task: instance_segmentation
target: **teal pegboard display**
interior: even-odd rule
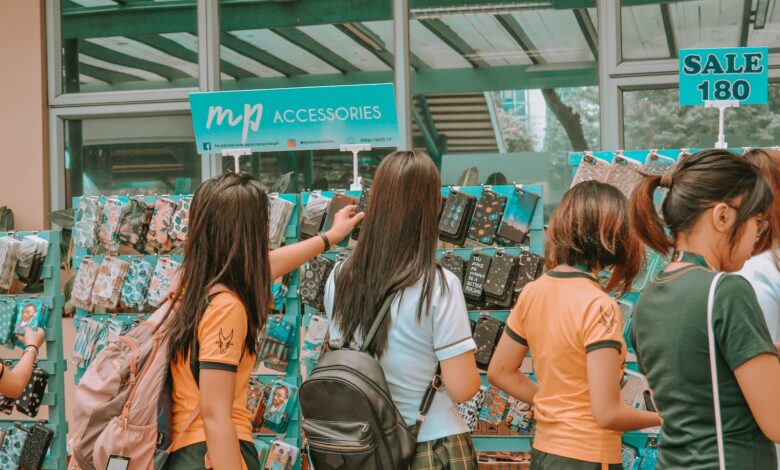
[[[64,358],[63,345],[62,315],[63,299],[60,283],[60,233],[53,231],[43,231],[39,232],[0,232],[0,237],[13,236],[21,240],[24,236],[35,234],[49,242],[48,252],[42,270],[43,292],[39,294],[22,294],[13,296],[17,301],[34,298],[46,304],[50,311],[46,326],[46,359],[39,359],[37,366],[49,373],[47,391],[44,395],[42,404],[48,408],[48,417],[47,426],[55,432],[49,452],[44,461],[43,470],[63,469],[67,467],[67,458],[66,439],[68,428],[66,420],[65,397],[65,378],[66,362]],[[13,421],[0,420],[0,427],[6,428],[13,425]],[[36,420],[27,420],[24,424],[35,424]]]
[[[301,324],[300,307],[298,300],[298,271],[291,274],[289,288],[285,298],[285,320],[295,322],[296,329],[300,329]],[[288,443],[297,447],[301,448],[300,425],[300,413],[296,410],[292,416],[285,435],[265,434],[255,434],[255,440],[269,443],[276,439],[281,439]],[[291,359],[286,374],[272,373],[259,375],[259,379],[264,382],[270,382],[277,378],[282,377],[291,384],[300,385],[300,376],[298,356],[298,343],[294,341],[291,351]],[[298,239],[298,222],[300,218],[299,203],[299,196],[295,194],[271,194],[270,197],[279,197],[292,203],[294,207],[289,223],[285,230],[285,244],[295,243]],[[88,312],[81,309],[76,309],[76,319],[82,319],[90,316],[96,319],[116,319],[134,321],[146,315],[124,312],[119,314],[97,313]],[[182,261],[182,254],[158,255],[122,255],[118,258],[128,261],[134,258],[143,257],[154,266],[161,257],[169,257],[176,261]],[[73,265],[76,270],[84,259],[91,256],[98,261],[102,261],[103,256],[93,256],[87,250],[77,247],[74,254]],[[147,196],[143,198],[147,204],[153,205],[159,196]],[[77,384],[85,370],[81,368],[76,371]],[[165,197],[177,202],[182,196],[173,195]],[[79,198],[74,198],[72,207],[78,207]],[[300,470],[300,460],[294,469]],[[50,468],[65,468],[64,464],[60,466],[55,466]],[[127,201],[128,197],[123,196],[119,199]]]
[[[523,247],[504,247],[505,251],[510,254],[517,255],[523,250],[527,250],[542,257],[544,248],[544,221],[542,197],[542,187],[537,185],[523,185],[522,189],[541,196],[531,221],[527,245]],[[496,436],[474,435],[473,439],[476,450],[486,452],[500,451],[529,452],[531,448],[532,436]],[[444,248],[437,250],[437,258],[441,258],[447,251],[451,251],[456,255],[466,260],[470,258],[472,251],[476,248],[482,248],[484,254],[493,256],[496,250],[495,246],[491,247],[485,246],[472,241],[467,241],[467,247],[448,250]],[[481,315],[488,315],[499,320],[504,324],[509,314],[509,310],[491,310],[482,312],[473,310],[469,312],[470,319],[475,320]],[[516,190],[515,186],[509,185],[489,187],[495,192],[501,195],[509,196]],[[304,326],[307,326],[312,316],[319,314],[316,309],[307,305],[303,307],[304,319]],[[480,197],[484,188],[481,185],[471,187],[460,187],[459,190],[465,193]],[[323,256],[335,261],[343,250],[343,246],[335,248]],[[309,193],[303,193],[301,199],[303,207],[309,200]],[[359,199],[360,192],[355,191],[344,191],[348,195]],[[444,198],[448,197],[451,187],[444,187],[441,191]],[[487,385],[487,377],[483,371],[481,378],[483,385]],[[332,197],[333,192],[323,191],[323,196]]]

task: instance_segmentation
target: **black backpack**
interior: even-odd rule
[[[441,384],[440,367],[436,371],[431,384],[425,392],[415,425],[409,428],[392,400],[383,370],[376,358],[366,352],[378,329],[387,316],[395,296],[391,294],[384,302],[361,347],[344,348],[349,341],[346,337],[322,357],[308,379],[302,383],[299,393],[303,421],[302,428],[307,439],[310,462],[316,470],[373,470],[406,470],[413,461],[420,427]]]

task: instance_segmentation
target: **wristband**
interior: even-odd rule
[[[324,252],[330,251],[331,245],[326,233],[320,233],[319,236],[323,241],[324,243]]]

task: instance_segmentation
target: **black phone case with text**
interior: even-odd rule
[[[473,252],[469,261],[464,280],[464,296],[469,300],[479,302],[484,298],[484,286],[492,259],[491,257],[482,253]]]

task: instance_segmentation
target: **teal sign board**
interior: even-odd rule
[[[768,99],[768,47],[746,47],[743,48],[693,49],[681,49],[679,63],[680,85],[680,105],[703,105],[705,101],[737,101],[741,104],[766,104]]]
[[[256,152],[304,150],[337,149],[344,144],[367,144],[373,147],[397,147],[399,143],[396,107],[393,83],[360,85],[198,93],[189,94],[194,130],[199,153],[219,153],[227,149],[249,148]]]

